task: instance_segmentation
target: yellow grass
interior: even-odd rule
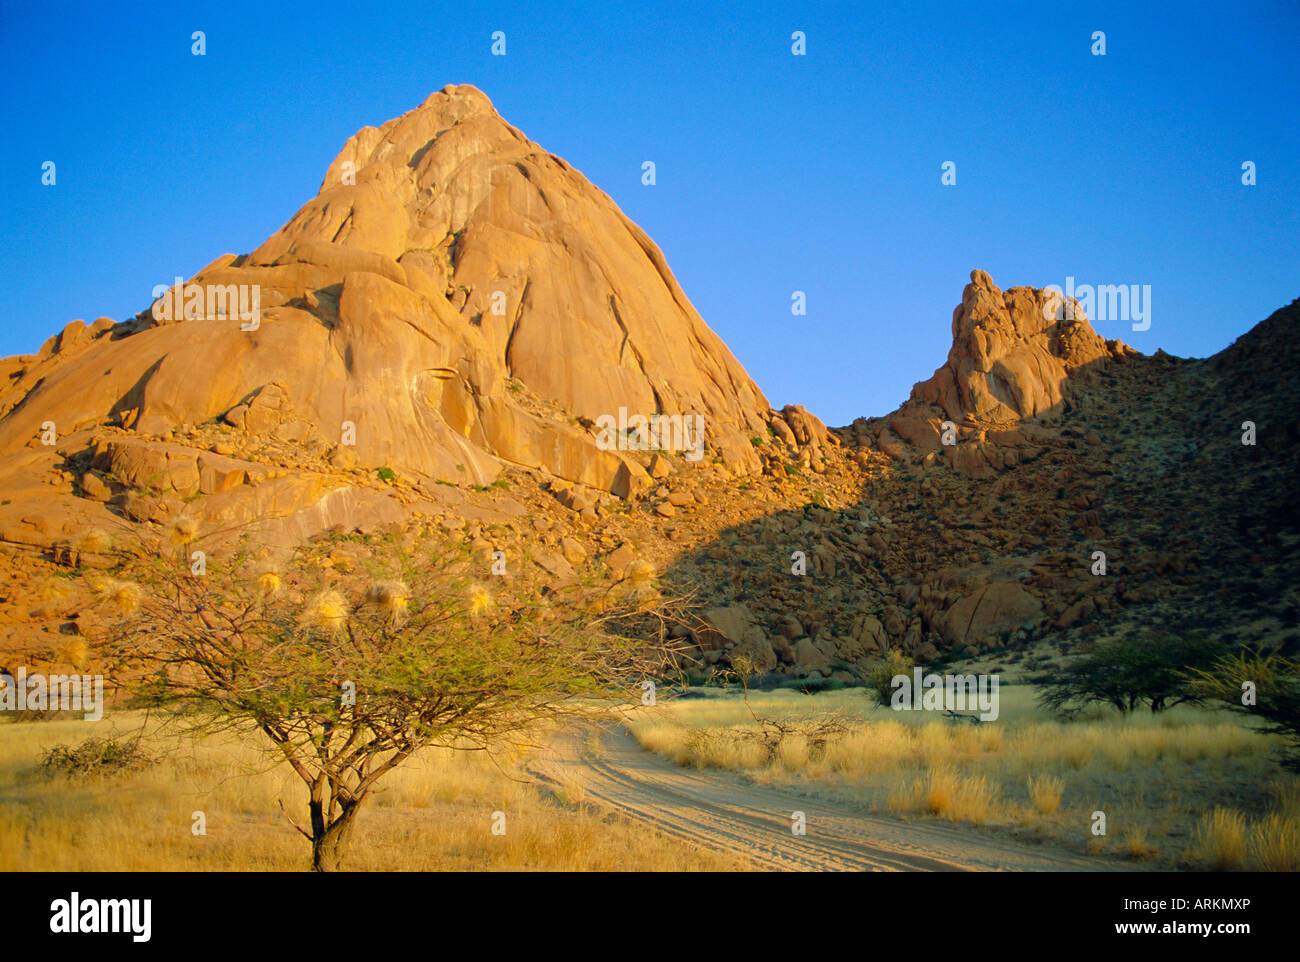
[[[1245,865],[1247,854],[1247,829],[1245,821],[1239,812],[1216,808],[1211,814],[1205,817],[1198,830],[1193,849],[1194,856],[1210,869],[1221,871],[1240,869]]]
[[[1019,826],[1072,849],[1162,860],[1167,866],[1190,864],[1282,870],[1295,864],[1300,825],[1300,779],[1287,780],[1276,764],[1280,738],[1258,734],[1234,715],[1183,705],[1156,715],[1141,711],[1126,717],[1107,709],[1093,709],[1079,720],[1064,722],[1041,713],[1029,685],[1004,685],[998,720],[956,726],[923,711],[896,711],[876,705],[865,690],[849,689],[810,696],[787,690],[751,693],[748,707],[738,694],[713,693],[692,699],[666,700],[633,714],[628,726],[644,747],[686,766],[737,769],[765,782],[798,782],[800,792],[832,798],[871,811],[889,811],[1004,827]],[[770,759],[754,737],[759,730],[754,717],[806,722],[833,713],[846,720],[847,730],[814,750],[804,735],[787,736]],[[1090,834],[1092,812],[1100,810],[1127,830],[1112,845]],[[1207,829],[1198,825],[1204,812],[1217,808],[1242,820],[1240,844],[1229,838],[1231,820]]]
[[[1127,832],[1123,840],[1123,848],[1126,854],[1131,858],[1139,860],[1145,860],[1158,854],[1156,848],[1149,843],[1145,830],[1139,827]]]
[[[1064,791],[1064,781],[1060,777],[1043,775],[1038,777],[1031,776],[1026,780],[1030,797],[1037,812],[1044,815],[1054,813],[1059,807]]]
[[[1252,822],[1237,812],[1219,808],[1203,819],[1197,831],[1192,851],[1193,860],[1202,867],[1220,871],[1245,869],[1265,871],[1293,872],[1300,871],[1300,823],[1294,812],[1276,811]]]
[[[271,570],[265,570],[255,576],[254,583],[258,594],[264,598],[276,597],[283,588],[283,580],[278,572]]]
[[[1263,871],[1292,872],[1300,871],[1300,822],[1293,816],[1289,818],[1281,813],[1273,813],[1263,818],[1252,826],[1248,847],[1249,857],[1253,867]]]
[[[811,753],[807,738],[801,735],[793,735],[782,740],[777,750],[777,758],[784,769],[791,772],[797,772],[806,768],[809,763]]]
[[[932,768],[903,791],[891,794],[890,807],[896,811],[920,812],[953,820],[984,824],[994,816],[998,809],[998,788],[985,776],[963,777],[949,769]]]
[[[141,772],[103,779],[48,777],[38,769],[39,758],[48,747],[137,730],[140,716],[106,716],[102,722],[60,721],[0,725],[0,871],[200,870],[306,870],[311,848],[280,812],[279,802],[298,823],[305,822],[306,792],[288,767],[265,756],[256,739],[227,736],[193,740],[149,730],[141,745],[163,762]],[[572,783],[551,794],[532,782],[520,763],[525,752],[502,751],[496,762],[481,752],[430,750],[416,756],[386,778],[361,813],[345,868],[380,871],[492,870],[735,871],[753,867],[648,830],[586,804],[581,783]],[[506,835],[491,834],[494,812],[505,812]],[[205,813],[207,835],[192,835],[195,812]]]

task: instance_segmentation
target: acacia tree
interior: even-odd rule
[[[300,555],[291,573],[257,572],[238,560],[203,577],[189,577],[164,562],[155,564],[138,607],[118,624],[110,647],[123,671],[138,680],[132,687],[137,701],[185,717],[199,733],[254,727],[308,788],[308,826],[293,824],[312,844],[312,868],[324,872],[340,868],[358,812],[381,779],[423,747],[484,748],[503,738],[521,738],[545,719],[589,714],[614,700],[626,701],[639,679],[661,672],[669,655],[660,597],[644,583],[626,591],[579,584],[557,591],[495,577],[490,591],[471,576],[474,567],[460,551],[444,547],[414,555],[384,550],[390,577],[378,579],[361,574],[321,587],[321,553]]]
[[[1285,736],[1290,742],[1282,760],[1284,767],[1300,773],[1300,664],[1279,654],[1242,651],[1221,658],[1208,668],[1192,670],[1188,674],[1192,687],[1205,699],[1225,708],[1263,719],[1259,731]]]
[[[1186,670],[1207,666],[1228,651],[1223,643],[1202,634],[1191,633],[1179,635],[1155,634],[1103,640],[1067,666],[1032,678],[1039,687],[1039,701],[1048,709],[1064,716],[1074,715],[1092,702],[1109,704],[1125,715],[1146,703],[1154,714],[1178,704],[1199,702],[1203,697],[1187,679]]]

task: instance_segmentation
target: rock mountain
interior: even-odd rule
[[[668,415],[702,414],[711,453],[743,471],[759,466],[749,436],[765,432],[776,414],[736,359],[693,309],[652,240],[582,175],[504,122],[480,90],[448,86],[410,113],[351,137],[326,173],[319,194],[251,254],[222,256],[186,281],[186,292],[243,285],[260,291],[260,326],[250,331],[238,316],[208,316],[202,296],[194,310],[147,310],[125,324],[73,322],[33,357],[10,359],[0,407],[0,450],[10,455],[28,446],[49,421],[61,439],[110,423],[152,437],[220,417],[249,434],[340,443],[347,423],[356,426],[346,458],[432,480],[489,484],[506,464],[535,467],[567,480],[625,496],[649,481],[637,461],[599,448],[584,423],[620,411]],[[195,474],[186,467],[170,473],[187,486]]]
[[[831,430],[798,405],[776,410],[690,304],[653,242],[583,176],[505,122],[476,88],[446,87],[409,114],[352,136],[327,171],[319,193],[254,252],[220,257],[186,281],[186,290],[259,290],[258,323],[167,294],[128,321],[71,322],[35,354],[0,360],[0,646],[57,661],[69,637],[95,640],[105,621],[79,576],[113,565],[102,536],[189,519],[214,554],[247,532],[270,554],[321,533],[395,526],[413,538],[432,533],[463,538],[480,559],[498,551],[558,582],[582,573],[617,580],[649,570],[699,593],[705,617],[683,633],[690,670],[703,675],[744,653],[764,672],[854,678],[891,646],[928,661],[946,653],[1018,659],[1104,634],[1207,626],[1280,651],[1300,650],[1299,419],[1296,414],[1298,302],[1282,309],[1212,359],[1151,358],[1096,335],[1085,318],[1032,287],[1001,288],[977,269],[954,312],[949,357],[895,413]],[[706,455],[601,448],[596,420],[623,410],[644,415],[704,415]],[[1243,421],[1256,424],[1257,444],[1242,445]],[[1107,555],[1106,575],[1094,574],[1096,551]],[[340,548],[339,570],[356,561]]]

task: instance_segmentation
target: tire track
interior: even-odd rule
[[[579,787],[588,800],[676,838],[741,858],[769,871],[1111,871],[1130,867],[1054,848],[988,836],[966,826],[865,814],[839,804],[745,781],[730,773],[683,768],[645,750],[625,730],[592,729],[563,735],[528,764],[533,775],[554,788]],[[790,831],[794,811],[806,814],[806,834],[798,837]]]

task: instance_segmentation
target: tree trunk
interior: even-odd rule
[[[322,872],[339,871],[351,836],[358,805],[341,805],[341,813],[333,822],[326,825],[320,803],[313,801],[311,807],[313,834],[312,871]]]

